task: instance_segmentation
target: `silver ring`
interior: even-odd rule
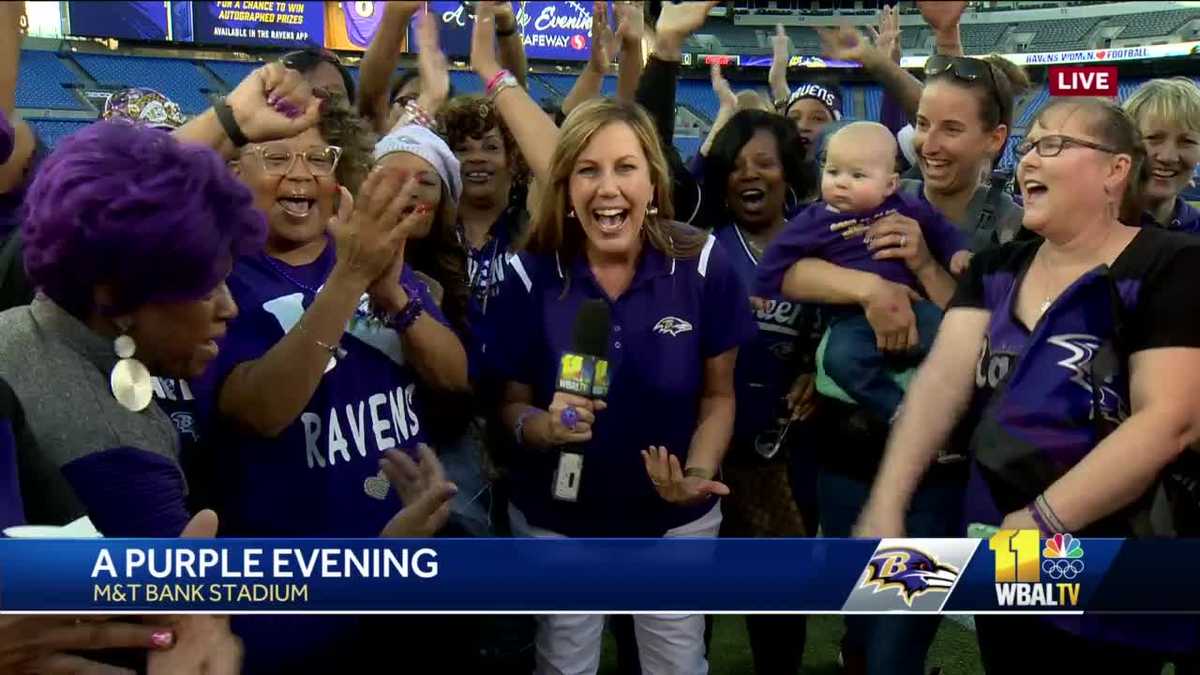
[[[907,239],[906,235],[902,234],[900,237],[900,247],[905,247],[907,243]]]

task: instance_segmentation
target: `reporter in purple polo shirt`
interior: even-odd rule
[[[715,479],[732,433],[734,417],[734,366],[738,347],[757,334],[746,290],[722,247],[711,236],[671,221],[668,169],[650,118],[635,105],[599,100],[585,103],[568,116],[550,164],[549,180],[533,222],[527,252],[509,258],[497,313],[508,326],[488,349],[507,385],[500,415],[521,446],[513,461],[511,517],[514,533],[525,536],[715,536],[721,520],[718,498],[729,490]],[[611,391],[604,402],[554,391],[561,353],[571,350],[572,328],[582,302],[600,298],[611,307],[612,323],[608,351]],[[706,672],[702,616],[635,616],[641,664],[647,673]],[[540,616],[537,643],[539,672],[595,672],[599,660],[603,616]],[[567,502],[551,485],[563,448],[583,455],[578,499]],[[562,411],[575,408],[580,419],[572,428],[563,424]]]

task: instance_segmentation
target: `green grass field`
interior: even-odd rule
[[[940,667],[944,675],[982,675],[983,671],[973,630],[950,620],[943,620],[928,659],[928,667]],[[720,615],[716,617],[710,649],[710,674],[715,675],[748,675],[753,672],[752,661],[743,621],[739,616]],[[809,616],[804,663],[804,675],[835,675],[839,672],[837,658],[843,627],[841,617],[829,615]],[[605,647],[600,670],[601,675],[612,675],[616,670],[615,648],[606,631]]]

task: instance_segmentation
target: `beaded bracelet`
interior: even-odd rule
[[[544,411],[530,406],[520,413],[513,426],[513,431],[515,440],[518,446],[524,446],[524,426],[531,417]]]
[[[431,115],[426,111],[414,100],[409,100],[405,105],[404,109],[407,118],[406,122],[432,129],[434,125],[434,121]]]
[[[489,96],[493,96],[493,91],[499,82],[506,77],[513,77],[510,71],[506,69],[500,69],[485,85],[485,94]]]
[[[408,284],[401,284],[408,296],[409,300],[403,309],[390,319],[389,326],[399,334],[402,334],[410,328],[424,310],[424,305],[419,292],[416,288]]]

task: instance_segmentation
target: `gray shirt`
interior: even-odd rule
[[[971,239],[971,251],[977,252],[991,245],[1006,243],[1013,239],[1022,226],[1023,209],[1013,201],[1012,197],[1003,190],[1000,184],[994,183],[990,185],[979,185],[968,204],[966,221],[955,223]],[[922,180],[904,179],[900,181],[900,190],[924,199],[923,190],[924,184]]]
[[[110,392],[109,373],[117,361],[111,339],[98,335],[47,297],[39,295],[31,305],[16,307],[0,313],[0,378],[7,380],[23,407],[35,444],[18,458],[27,519],[31,524],[63,525],[84,515],[89,511],[63,473],[61,468],[91,454],[117,448],[132,448],[162,456],[178,466],[179,442],[175,426],[153,401],[144,411],[132,412],[121,406]]]

